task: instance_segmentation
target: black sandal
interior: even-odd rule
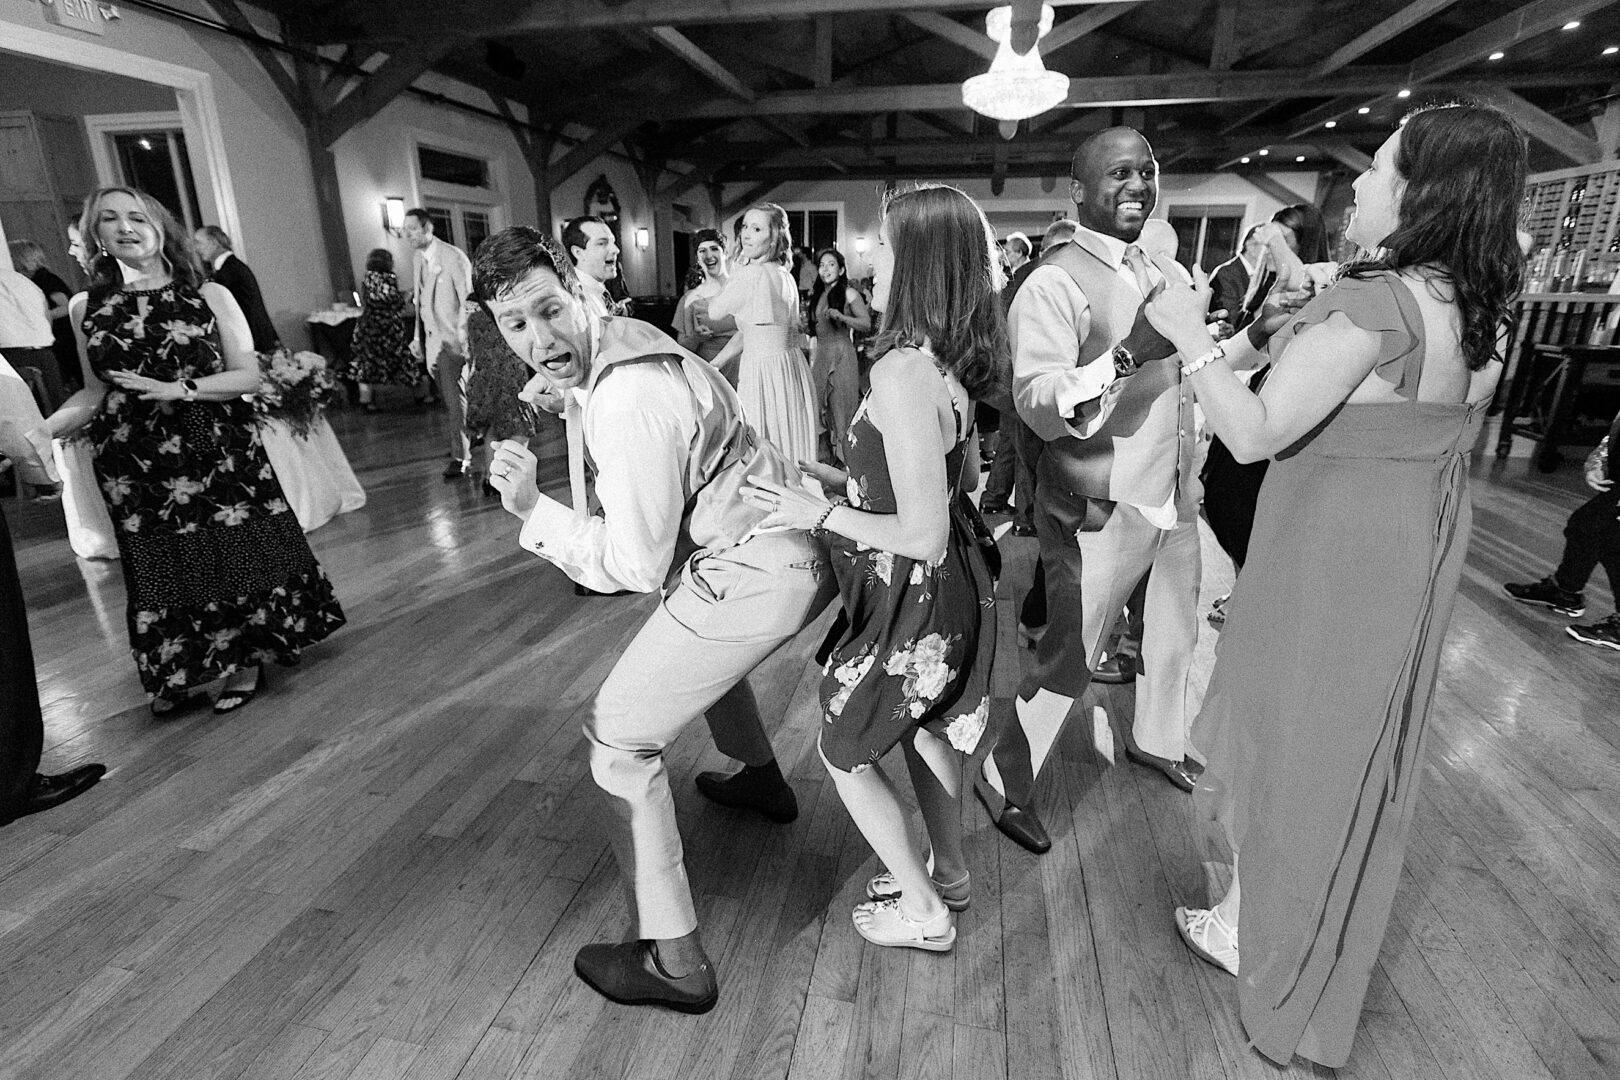
[[[221,692],[215,700],[213,707],[213,713],[222,714],[235,711],[250,703],[263,687],[265,679],[263,665],[259,663],[255,669],[255,679],[250,687],[239,689],[227,689]]]

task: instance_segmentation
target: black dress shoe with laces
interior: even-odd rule
[[[981,779],[975,779],[974,789],[997,828],[1010,839],[1035,854],[1043,854],[1050,849],[1051,842],[1042,824],[1033,811],[1017,806]],[[999,802],[1000,810],[995,809]]]
[[[660,964],[652,942],[644,939],[616,944],[594,944],[585,946],[576,954],[575,971],[582,980],[605,997],[623,1005],[657,1005],[688,1014],[701,1014],[710,1011],[718,1001],[718,987],[713,965],[706,959],[697,969],[681,977],[670,975]]]
[[[54,808],[84,793],[96,784],[106,771],[105,765],[97,763],[82,766],[65,773],[52,775],[35,774],[28,793],[20,805],[10,817],[0,821],[2,825],[12,820]]]
[[[765,766],[745,767],[737,773],[729,775],[718,772],[701,772],[695,779],[696,786],[710,800],[726,807],[755,810],[777,824],[787,824],[797,819],[799,811],[795,793],[782,777],[774,761]]]

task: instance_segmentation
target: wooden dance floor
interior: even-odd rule
[[[293,670],[272,668],[268,688],[250,707],[226,718],[201,709],[161,722],[149,717],[126,645],[118,565],[75,560],[65,540],[60,508],[10,501],[48,728],[44,771],[103,761],[107,779],[81,800],[0,830],[0,1076],[87,1080],[504,1080],[506,1078],[1272,1078],[1282,1072],[1244,1047],[1232,980],[1187,953],[1172,927],[1176,903],[1203,903],[1205,879],[1185,796],[1143,768],[1108,764],[1091,747],[1090,705],[1129,718],[1131,691],[1088,700],[1041,783],[1053,851],[1038,859],[1002,839],[970,796],[963,806],[974,885],[955,952],[944,956],[866,946],[848,916],[876,862],[849,821],[814,752],[817,672],[806,665],[824,623],[774,656],[753,680],[803,812],[789,827],[708,805],[691,785],[697,770],[722,764],[699,723],[672,748],[670,770],[706,940],[721,974],[721,1003],[698,1018],[609,1005],[571,973],[575,949],[587,942],[630,936],[578,728],[587,702],[651,603],[645,598],[578,598],[560,573],[516,548],[516,522],[469,484],[440,481],[442,414],[343,415],[336,420],[371,502],[310,536],[335,584],[350,623]],[[1549,570],[1561,548],[1560,527],[1580,498],[1575,468],[1544,478],[1521,460],[1475,465],[1478,525],[1446,651],[1420,808],[1406,871],[1346,1077],[1533,1080],[1613,1077],[1620,1073],[1620,655],[1575,644],[1561,620],[1508,602],[1502,580],[1532,580]],[[1017,598],[1028,584],[1033,540],[1007,539],[1003,597]],[[1018,677],[1013,605],[1002,603],[999,692],[1009,697]],[[1231,566],[1206,542],[1205,605],[1230,584]],[[1602,577],[1587,591],[1593,613],[1613,606]],[[1204,623],[1197,679],[1206,680],[1214,634]],[[549,476],[562,481],[558,439],[550,443]]]

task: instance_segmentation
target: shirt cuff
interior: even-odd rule
[[[531,511],[520,532],[519,542],[522,547],[537,554],[545,554],[542,550],[546,541],[560,538],[573,530],[575,526],[575,514],[571,508],[544,494],[540,494],[536,505]]]
[[[1110,360],[1106,362],[1095,361],[1075,369],[1073,378],[1055,394],[1055,403],[1059,414],[1073,433],[1083,438],[1091,434],[1086,425],[1076,428],[1077,411],[1082,404],[1099,400],[1115,381],[1115,373]]]

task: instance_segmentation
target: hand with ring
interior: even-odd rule
[[[515,440],[502,440],[492,444],[492,455],[489,468],[489,482],[500,492],[503,508],[525,521],[538,501],[539,495],[536,484],[537,458],[522,442]]]
[[[758,508],[768,511],[768,515],[759,525],[764,528],[780,527],[809,530],[819,525],[830,505],[830,501],[800,486],[784,486],[763,478],[749,476],[740,492],[745,501]]]

